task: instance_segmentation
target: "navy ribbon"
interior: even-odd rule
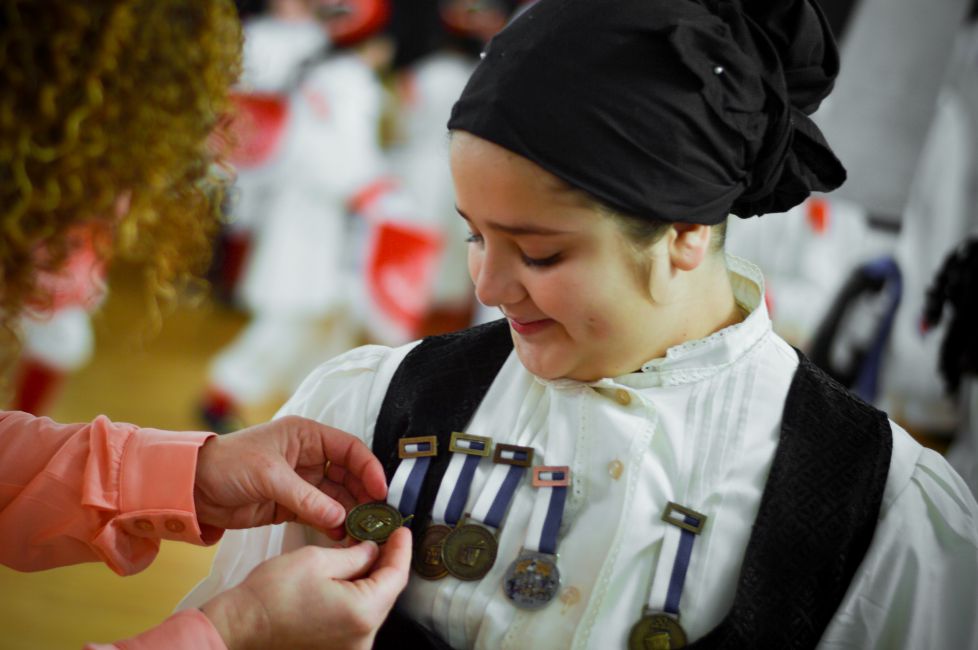
[[[667,613],[679,616],[679,604],[684,585],[696,534],[683,528],[668,589],[666,602],[664,608]],[[684,522],[692,526],[700,526],[700,520],[684,514]]]
[[[484,523],[488,526],[495,528],[499,528],[509,504],[526,468],[521,466],[513,465],[510,468],[499,490],[486,515]]]
[[[450,526],[454,526],[461,517],[466,503],[475,471],[482,457],[478,455],[467,455],[445,512],[445,521]],[[472,441],[470,449],[482,451],[485,447],[484,443]]]
[[[398,509],[402,516],[406,517],[410,515],[414,514],[422,486],[431,461],[432,456],[424,456],[415,458],[415,462],[408,477],[398,505]],[[419,451],[428,451],[431,447],[429,443],[419,443]]]
[[[567,492],[567,486],[556,486],[551,488],[552,492],[541,536],[539,547],[540,551],[547,554],[556,555],[558,533],[562,519]],[[561,480],[565,477],[563,472],[554,472],[553,476],[554,480]]]

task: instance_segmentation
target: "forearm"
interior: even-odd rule
[[[0,562],[17,570],[32,571],[92,560],[103,561],[119,574],[130,574],[145,568],[157,554],[160,539],[177,539],[200,544],[215,541],[221,533],[213,528],[202,533],[196,519],[193,501],[193,481],[198,449],[211,434],[165,432],[112,422],[101,416],[90,423],[62,425],[23,413],[0,413]]]
[[[167,619],[161,624],[134,637],[111,644],[87,644],[84,650],[169,650],[175,648],[192,648],[196,650],[227,650],[227,646],[211,621],[200,610],[194,609],[177,613]]]

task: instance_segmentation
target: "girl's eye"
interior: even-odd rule
[[[561,254],[558,253],[545,258],[533,258],[523,255],[522,258],[524,264],[529,267],[547,267],[555,264],[561,259]]]
[[[554,265],[561,259],[561,254],[558,253],[545,258],[533,258],[521,253],[522,262],[529,267],[548,267]],[[463,240],[468,244],[483,245],[484,239],[482,235],[471,232]]]

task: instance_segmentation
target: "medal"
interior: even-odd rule
[[[400,527],[403,523],[403,518],[396,508],[383,502],[372,502],[359,505],[348,514],[345,526],[347,534],[360,541],[373,541],[379,544],[385,542],[393,531]]]
[[[685,633],[679,622],[679,606],[693,546],[697,535],[703,530],[707,516],[673,502],[668,502],[661,519],[673,526],[667,527],[648,602],[641,618],[633,627],[629,636],[629,650],[666,650],[685,647],[687,642]]]
[[[685,632],[679,624],[677,618],[664,613],[647,613],[633,626],[629,636],[628,644],[629,650],[668,650],[685,647],[687,643]]]
[[[519,557],[509,566],[503,582],[503,589],[506,596],[522,609],[534,610],[543,607],[555,597],[560,585],[560,576],[555,556],[531,551],[522,551]]]
[[[412,557],[412,566],[415,572],[421,577],[428,580],[437,580],[447,576],[448,572],[442,562],[442,548],[445,537],[453,530],[448,526],[436,524],[428,527],[425,531]]]
[[[495,537],[491,531],[481,525],[473,524],[465,524],[454,529],[445,537],[442,548],[442,561],[447,572],[459,579],[465,581],[479,580],[487,574],[495,562],[498,546]]]
[[[560,588],[560,573],[556,563],[557,536],[562,518],[567,490],[570,483],[570,469],[566,466],[539,466],[533,468],[532,486],[537,489],[527,532],[525,545],[518,558],[509,566],[503,581],[503,592],[518,608],[530,610],[540,609],[553,600]]]
[[[475,470],[483,457],[488,457],[491,451],[492,443],[491,438],[456,432],[452,432],[449,448],[453,455],[444,475],[432,511],[434,524],[428,527],[422,535],[413,555],[412,566],[419,576],[428,580],[438,580],[450,574],[442,562],[442,549],[444,541],[462,516]]]
[[[399,440],[399,456],[401,460],[389,486],[387,502],[375,502],[360,504],[348,513],[345,524],[345,530],[349,536],[360,541],[373,541],[379,544],[385,542],[394,531],[411,519],[432,457],[437,455],[437,439],[434,435],[422,437],[404,438]]]

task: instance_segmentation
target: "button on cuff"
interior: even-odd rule
[[[186,525],[181,521],[177,519],[166,519],[164,526],[169,532],[178,534],[184,532],[186,529]]]
[[[198,545],[212,543],[220,538],[221,530],[208,530],[209,534],[205,537],[197,525],[193,513],[172,510],[166,511],[157,510],[134,513],[128,513],[117,518],[117,524],[130,535],[142,538],[176,540]]]

